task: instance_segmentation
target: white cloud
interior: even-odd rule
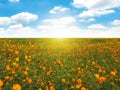
[[[120,37],[120,31],[119,29],[120,27],[114,27],[110,28],[101,24],[93,24],[89,26],[88,25],[88,29],[84,29],[80,28],[81,27],[75,24],[76,23],[75,21],[71,19],[71,20],[71,22],[62,24],[63,22],[61,22],[61,18],[56,18],[58,19],[49,19],[43,20],[43,24],[42,24],[38,26],[38,30],[42,33],[42,37],[77,37],[81,38],[79,37],[85,38],[83,37],[88,38],[93,37],[93,38],[97,37],[95,38],[110,38],[110,37],[114,38],[112,37],[116,38]],[[67,17],[61,17],[65,19],[64,20],[65,23],[67,21],[65,20],[70,20],[70,19],[66,19],[64,18],[69,18]],[[94,18],[90,18],[87,20],[94,20]],[[71,18],[73,18],[72,16]]]
[[[0,28],[0,37],[5,37],[5,35],[6,33],[4,28]]]
[[[47,19],[43,20],[43,23],[48,23],[54,25],[62,25],[71,24],[77,21],[76,20],[74,17],[60,17],[62,18],[51,19]]]
[[[79,15],[80,18],[84,18],[91,17],[104,15],[116,12],[113,10],[87,10],[89,11],[84,11],[81,13]]]
[[[90,21],[88,22],[95,21],[95,19],[93,18],[91,18],[87,20]]]
[[[17,24],[9,26],[9,27],[7,31],[17,31],[19,29],[20,31],[23,27],[23,25],[21,24]]]
[[[100,24],[93,24],[89,26],[88,25],[88,29],[93,30],[106,30],[107,29],[104,25]]]
[[[28,23],[34,21],[38,19],[38,16],[37,15],[26,12],[22,12],[20,13],[19,13],[15,15],[11,16],[11,21],[12,19],[13,23]]]
[[[14,24],[16,25],[12,25],[6,30],[10,32],[28,32],[28,33],[34,30],[28,27],[25,27],[21,24]],[[21,33],[17,33],[19,34]]]
[[[94,18],[90,18],[88,19],[80,19],[80,22],[92,22],[96,20]]]
[[[65,38],[70,37],[75,37],[82,38],[80,37],[85,38],[83,37],[88,38],[92,38],[90,37],[97,38],[120,38],[120,26],[115,26],[111,28],[109,28],[103,25],[99,24],[90,25],[86,30],[79,27],[79,26],[72,24],[65,24],[61,25],[57,24],[51,24],[46,23],[39,25],[38,28],[35,28],[25,27],[21,24],[18,24],[12,25],[5,30],[4,28],[0,28],[0,37],[67,37]],[[58,20],[57,18],[56,20]]]
[[[77,8],[85,8],[88,10],[81,12],[83,13],[81,13],[78,15],[82,18],[92,17],[104,15],[114,13],[115,12],[114,8],[120,7],[120,0],[73,0],[73,1],[72,5]]]
[[[27,36],[31,37],[31,36],[36,34],[34,29],[29,27],[25,27],[21,24],[17,24],[9,26],[7,30],[6,29],[7,37],[29,37]]]
[[[111,24],[116,26],[120,26],[120,20],[114,20]]]
[[[10,25],[9,24],[11,23],[11,19],[8,17],[0,17],[0,26]]]
[[[10,17],[0,17],[0,26],[4,26],[15,23],[29,23],[38,19],[38,16],[37,15],[26,12],[21,12],[23,13],[19,13]]]
[[[19,2],[21,0],[9,0],[9,2]]]
[[[4,28],[0,28],[0,33],[2,33],[6,30]]]
[[[79,27],[73,24],[77,23],[76,22],[76,19],[73,17],[60,17],[62,18],[51,19],[47,19],[43,20],[43,24],[38,26],[38,29],[42,32],[44,32],[42,33],[46,35],[44,36],[51,37],[64,37],[75,36],[76,35],[78,30],[79,30]]]
[[[49,11],[49,13],[54,14],[56,14],[58,12],[64,12],[69,10],[69,8],[67,8],[59,6],[55,6],[54,8]]]
[[[78,8],[82,8],[83,7],[89,9],[102,10],[111,9],[112,8],[119,7],[120,5],[120,0],[73,0],[73,3],[72,3],[74,7]]]

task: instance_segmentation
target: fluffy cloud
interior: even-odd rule
[[[69,8],[65,8],[60,6],[55,6],[52,10],[48,11],[50,12],[48,13],[55,14],[58,12],[64,12],[69,10]]]
[[[112,25],[119,26],[120,26],[120,20],[114,20],[112,23]]]
[[[0,28],[0,38],[3,37],[1,38],[5,37],[9,38],[13,37],[11,38],[15,37],[13,38],[19,37],[17,38],[22,37],[22,38],[27,37],[38,37],[43,36],[39,33],[41,32],[36,31],[36,28],[32,28],[30,27],[24,26],[21,24],[13,24],[15,25],[10,25],[8,28],[4,29],[5,28]]]
[[[19,2],[21,0],[9,0],[9,2]]]
[[[107,29],[104,25],[100,24],[93,24],[89,26],[88,25],[88,29],[93,30],[106,30]]]
[[[12,19],[13,23],[28,23],[32,21],[34,21],[38,19],[38,16],[37,15],[26,12],[21,12],[23,13],[19,13],[15,15],[11,16],[11,21]]]
[[[4,28],[0,28],[0,33],[2,33],[6,30]]]
[[[10,25],[9,24],[11,23],[11,19],[8,17],[0,17],[0,26]]]
[[[77,23],[76,22],[76,19],[73,17],[60,17],[62,18],[51,19],[47,19],[43,20],[43,24],[38,26],[38,28],[42,33],[43,31],[43,35],[45,35],[47,37],[64,37],[75,36],[76,35],[78,30],[79,30],[79,27],[73,24]]]
[[[113,8],[118,7],[120,6],[120,0],[73,0],[73,3],[72,3],[74,7],[78,8],[82,8],[83,7],[89,9],[94,9],[97,10],[95,9],[100,10],[104,10]]]
[[[0,28],[0,37],[5,37],[5,35],[6,33],[4,28]]]
[[[85,8],[88,10],[81,12],[83,13],[81,13],[78,15],[82,18],[85,17],[83,18],[92,17],[98,16],[114,13],[115,11],[113,9],[113,8],[120,7],[120,0],[73,0],[73,1],[72,5],[77,8]]]
[[[87,10],[89,11],[84,11],[78,15],[80,16],[78,17],[82,18],[91,17],[104,15],[116,12],[113,10]]]
[[[88,25],[88,29],[84,29],[80,28],[81,27],[75,24],[76,22],[77,21],[73,19],[76,19],[72,17],[63,17],[61,18],[51,19],[47,19],[43,20],[43,23],[42,24],[38,26],[38,30],[39,30],[41,34],[42,32],[42,37],[76,37],[81,38],[79,37],[85,38],[83,37],[87,38],[85,37],[89,38],[92,37],[96,38],[94,37],[99,38],[108,38],[113,37],[118,38],[120,35],[120,31],[118,26],[110,28],[101,24],[93,24],[89,26]],[[94,20],[94,18],[90,18],[90,20]],[[65,22],[62,22],[63,21]]]
[[[21,24],[14,24],[16,25],[11,25],[7,30],[7,31],[11,32],[30,32],[34,30],[28,27],[23,27],[23,25]],[[19,34],[21,33],[17,33]]]
[[[36,33],[35,29],[29,27],[25,27],[21,24],[14,24],[16,25],[12,25],[8,27],[9,28],[5,30],[6,34],[6,37],[33,37],[31,36],[36,35]]]
[[[76,20],[74,17],[60,17],[62,18],[51,19],[47,19],[43,20],[43,23],[48,23],[54,25],[62,25],[71,24],[77,21]]]
[[[88,19],[80,19],[80,22],[92,22],[96,20],[94,18],[90,18]]]
[[[76,37],[81,38],[79,37],[85,38],[83,37],[87,38],[85,37],[89,38],[91,37],[104,38],[111,38],[109,37],[115,38],[119,38],[120,36],[120,26],[114,26],[111,28],[109,28],[103,25],[99,24],[90,25],[87,30],[83,29],[82,29],[78,26],[72,23],[60,25],[58,24],[54,25],[52,24],[44,23],[42,26],[42,24],[37,27],[39,28],[34,28],[34,29],[29,27],[25,27],[21,24],[18,24],[12,25],[5,30],[4,28],[0,28],[0,37]],[[57,18],[56,20],[58,20]]]
[[[10,17],[0,17],[0,26],[4,26],[15,23],[29,23],[38,19],[38,16],[37,15],[26,12],[21,12],[23,13],[19,13]]]

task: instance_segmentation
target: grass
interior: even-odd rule
[[[24,38],[20,39],[16,38],[5,38],[0,40],[0,90],[54,90],[120,90],[120,39],[102,39],[96,38],[98,39],[90,38],[85,39],[79,38],[72,38],[60,39],[50,38],[52,39],[44,38],[28,38],[30,39]]]

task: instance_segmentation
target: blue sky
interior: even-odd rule
[[[116,37],[120,38],[120,0],[70,0],[23,0],[0,0],[0,37]]]

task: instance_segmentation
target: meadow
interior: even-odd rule
[[[66,38],[62,39],[54,38],[28,38],[30,39],[24,38],[1,38],[0,41],[0,90],[120,90],[120,39],[115,38],[113,39],[85,38]]]

